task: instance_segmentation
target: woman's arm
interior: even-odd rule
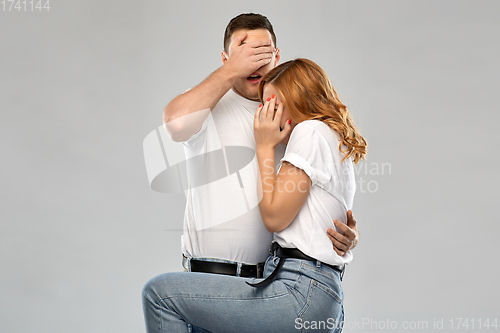
[[[276,102],[274,95],[265,102],[264,106],[260,105],[255,115],[254,125],[256,144],[256,152],[259,166],[260,180],[258,184],[263,196],[259,204],[260,212],[265,226],[268,231],[273,232],[281,231],[289,225],[297,214],[307,199],[311,185],[310,177],[302,170],[285,161],[281,167],[278,175],[276,175],[275,168],[275,147],[280,142],[291,132],[291,125],[288,121],[282,131],[280,129],[280,123],[283,112],[283,103],[279,104],[275,115],[274,111]]]
[[[259,204],[260,213],[266,229],[271,232],[277,232],[286,228],[293,220],[305,202],[309,194],[311,183],[309,176],[302,170],[287,162],[283,163],[277,176],[275,170],[274,148],[259,146],[257,148],[257,155],[260,173],[260,181],[263,197]]]

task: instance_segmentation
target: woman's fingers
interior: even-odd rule
[[[274,117],[274,112],[276,101],[275,95],[273,95],[267,99],[264,104],[262,108],[260,119],[261,123],[262,121],[266,121],[272,122]]]
[[[285,124],[284,128],[283,129],[280,133],[280,136],[281,140],[285,139],[285,137],[289,135],[291,133],[292,129],[291,125],[291,121],[292,120],[288,119]]]
[[[263,105],[260,106],[256,111],[254,122],[255,139],[257,144],[262,144],[274,147],[283,139],[280,129],[280,122],[284,107],[283,104],[276,101],[276,96],[272,95],[265,100]],[[275,108],[278,109],[275,115]]]
[[[275,112],[276,99],[274,93],[271,97],[271,100],[269,106],[268,114],[269,120],[271,120],[272,121],[274,117],[274,110]]]
[[[260,120],[261,113],[263,106],[264,105],[260,104],[256,111],[254,118],[254,129],[257,124],[258,126],[258,123]]]
[[[272,99],[268,98],[264,103],[263,107],[262,108],[260,119],[261,122],[267,120],[267,117],[270,101]]]
[[[273,119],[278,122],[279,125],[281,123],[281,119],[283,111],[283,106],[284,104],[281,100],[278,104],[276,114],[275,112],[274,117]]]
[[[274,116],[275,104],[276,102],[275,95],[272,95],[269,101],[266,116],[266,120],[271,121],[273,120]]]

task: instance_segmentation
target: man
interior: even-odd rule
[[[277,65],[280,60],[280,51],[276,44],[276,37],[271,24],[266,17],[258,14],[241,14],[230,21],[224,34],[224,49],[221,54],[222,65],[197,86],[172,100],[165,108],[163,118],[166,129],[172,139],[183,144],[187,158],[202,156],[221,150],[227,158],[229,152],[228,147],[244,147],[255,148],[253,133],[254,114],[259,104],[258,87],[261,77]],[[268,257],[272,236],[264,227],[259,212],[257,187],[258,169],[255,157],[245,167],[219,180],[217,185],[204,184],[188,188],[182,241],[183,265],[186,271],[213,273],[258,278],[262,277],[263,262]],[[359,235],[355,220],[349,211],[347,225],[335,220],[335,225],[344,235],[329,228],[328,235],[332,242],[332,249],[342,256],[357,245]],[[201,171],[214,172],[215,165],[206,158],[201,160]],[[285,147],[281,144],[276,150],[276,162],[281,160]],[[188,178],[195,178],[188,169]],[[149,317],[145,314],[147,327]]]

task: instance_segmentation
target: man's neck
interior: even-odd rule
[[[232,90],[238,95],[250,101],[254,102],[258,102],[260,101],[257,96],[255,99],[250,98],[246,96],[245,96],[238,91],[235,87],[232,87],[231,90]]]

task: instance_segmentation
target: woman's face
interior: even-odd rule
[[[286,102],[283,98],[278,90],[272,83],[265,83],[263,91],[263,100],[264,102],[273,95],[275,95],[275,108],[274,106],[275,113],[281,103],[283,106],[283,110],[282,117],[280,123],[280,128],[283,129],[288,120],[291,120],[291,124],[292,128],[297,124],[292,120],[289,113],[286,107]],[[288,142],[290,134],[281,142],[286,145]]]

